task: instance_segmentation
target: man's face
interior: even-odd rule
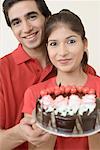
[[[31,0],[26,0],[28,1],[21,1],[15,4],[9,9],[8,13],[11,24],[11,27],[14,34],[17,39],[23,46],[23,48],[27,51],[31,50],[32,49],[38,48],[43,40],[44,36],[44,28],[45,18],[41,13],[38,8],[35,1]]]

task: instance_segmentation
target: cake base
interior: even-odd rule
[[[82,124],[81,124],[83,131],[84,132],[85,132],[89,130],[94,130],[95,128],[97,115],[97,111],[95,109],[95,111],[90,114],[91,115],[82,116],[81,118]]]
[[[71,117],[69,117],[69,116],[64,118],[64,117],[59,116],[55,116],[56,123],[56,127],[58,131],[65,132],[69,132],[69,133],[73,132],[74,127],[76,118],[75,116]]]
[[[42,122],[43,126],[47,127],[48,125],[49,127],[49,123],[51,119],[51,113],[49,113],[43,112],[42,115]]]

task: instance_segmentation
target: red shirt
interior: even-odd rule
[[[18,47],[14,52],[13,52],[0,59],[0,128],[5,129],[11,128],[19,122],[22,116],[23,99],[25,90],[30,86],[39,82],[44,81],[54,76],[56,73],[55,68],[48,64],[46,68],[44,69],[43,70],[37,59],[32,59],[23,49],[20,43]],[[17,149],[25,150],[27,150],[23,147]],[[94,73],[95,75],[95,70]]]
[[[24,103],[23,112],[28,113],[30,113],[31,114],[36,105],[36,100],[39,98],[41,89],[43,89],[55,86],[56,85],[55,78],[56,77],[52,78],[44,82],[36,84],[36,85],[30,87],[30,89],[29,87],[25,93],[25,99]],[[58,136],[56,141],[55,150],[75,150],[73,149],[78,150],[86,150],[90,149],[88,147],[88,139],[87,137],[75,138],[66,138]],[[83,85],[91,88],[94,88],[96,91],[97,96],[100,97],[100,77],[89,75],[88,74],[88,78],[86,83],[87,84]]]
[[[12,127],[18,123],[19,123],[20,120],[22,116],[22,114],[23,98],[25,90],[30,86],[37,83],[48,79],[52,77],[56,74],[55,71],[55,70],[49,63],[45,69],[43,69],[37,59],[33,59],[29,57],[20,44],[16,50],[10,54],[0,59],[0,128],[5,129]],[[25,150],[27,149],[22,149]]]

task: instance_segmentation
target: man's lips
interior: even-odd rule
[[[35,32],[26,36],[23,36],[23,38],[28,39],[36,38],[34,37],[36,36],[38,32]]]

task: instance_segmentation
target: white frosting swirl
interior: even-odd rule
[[[82,103],[95,103],[96,101],[95,95],[93,94],[86,94],[86,95],[82,97]]]
[[[81,98],[77,95],[73,94],[71,96],[63,97],[63,95],[60,95],[55,98],[55,100],[53,100],[53,99],[50,95],[46,95],[41,98],[40,102],[43,109],[45,109],[46,112],[52,112],[54,110],[56,116],[59,112],[60,114],[60,115],[65,117],[66,116],[68,115],[73,116],[73,115],[78,113],[78,114],[82,116],[85,113],[83,112],[88,112],[88,115],[92,113],[94,110],[96,106],[96,99],[94,94],[87,94]]]
[[[51,96],[50,95],[46,95],[42,97],[40,101],[40,102],[42,106],[42,108],[47,109],[50,107],[52,107],[53,100]]]
[[[82,97],[82,103],[81,104],[78,112],[80,116],[81,115],[82,116],[84,112],[88,112],[88,115],[90,115],[94,110],[96,106],[96,99],[94,94],[86,94],[86,95]]]

